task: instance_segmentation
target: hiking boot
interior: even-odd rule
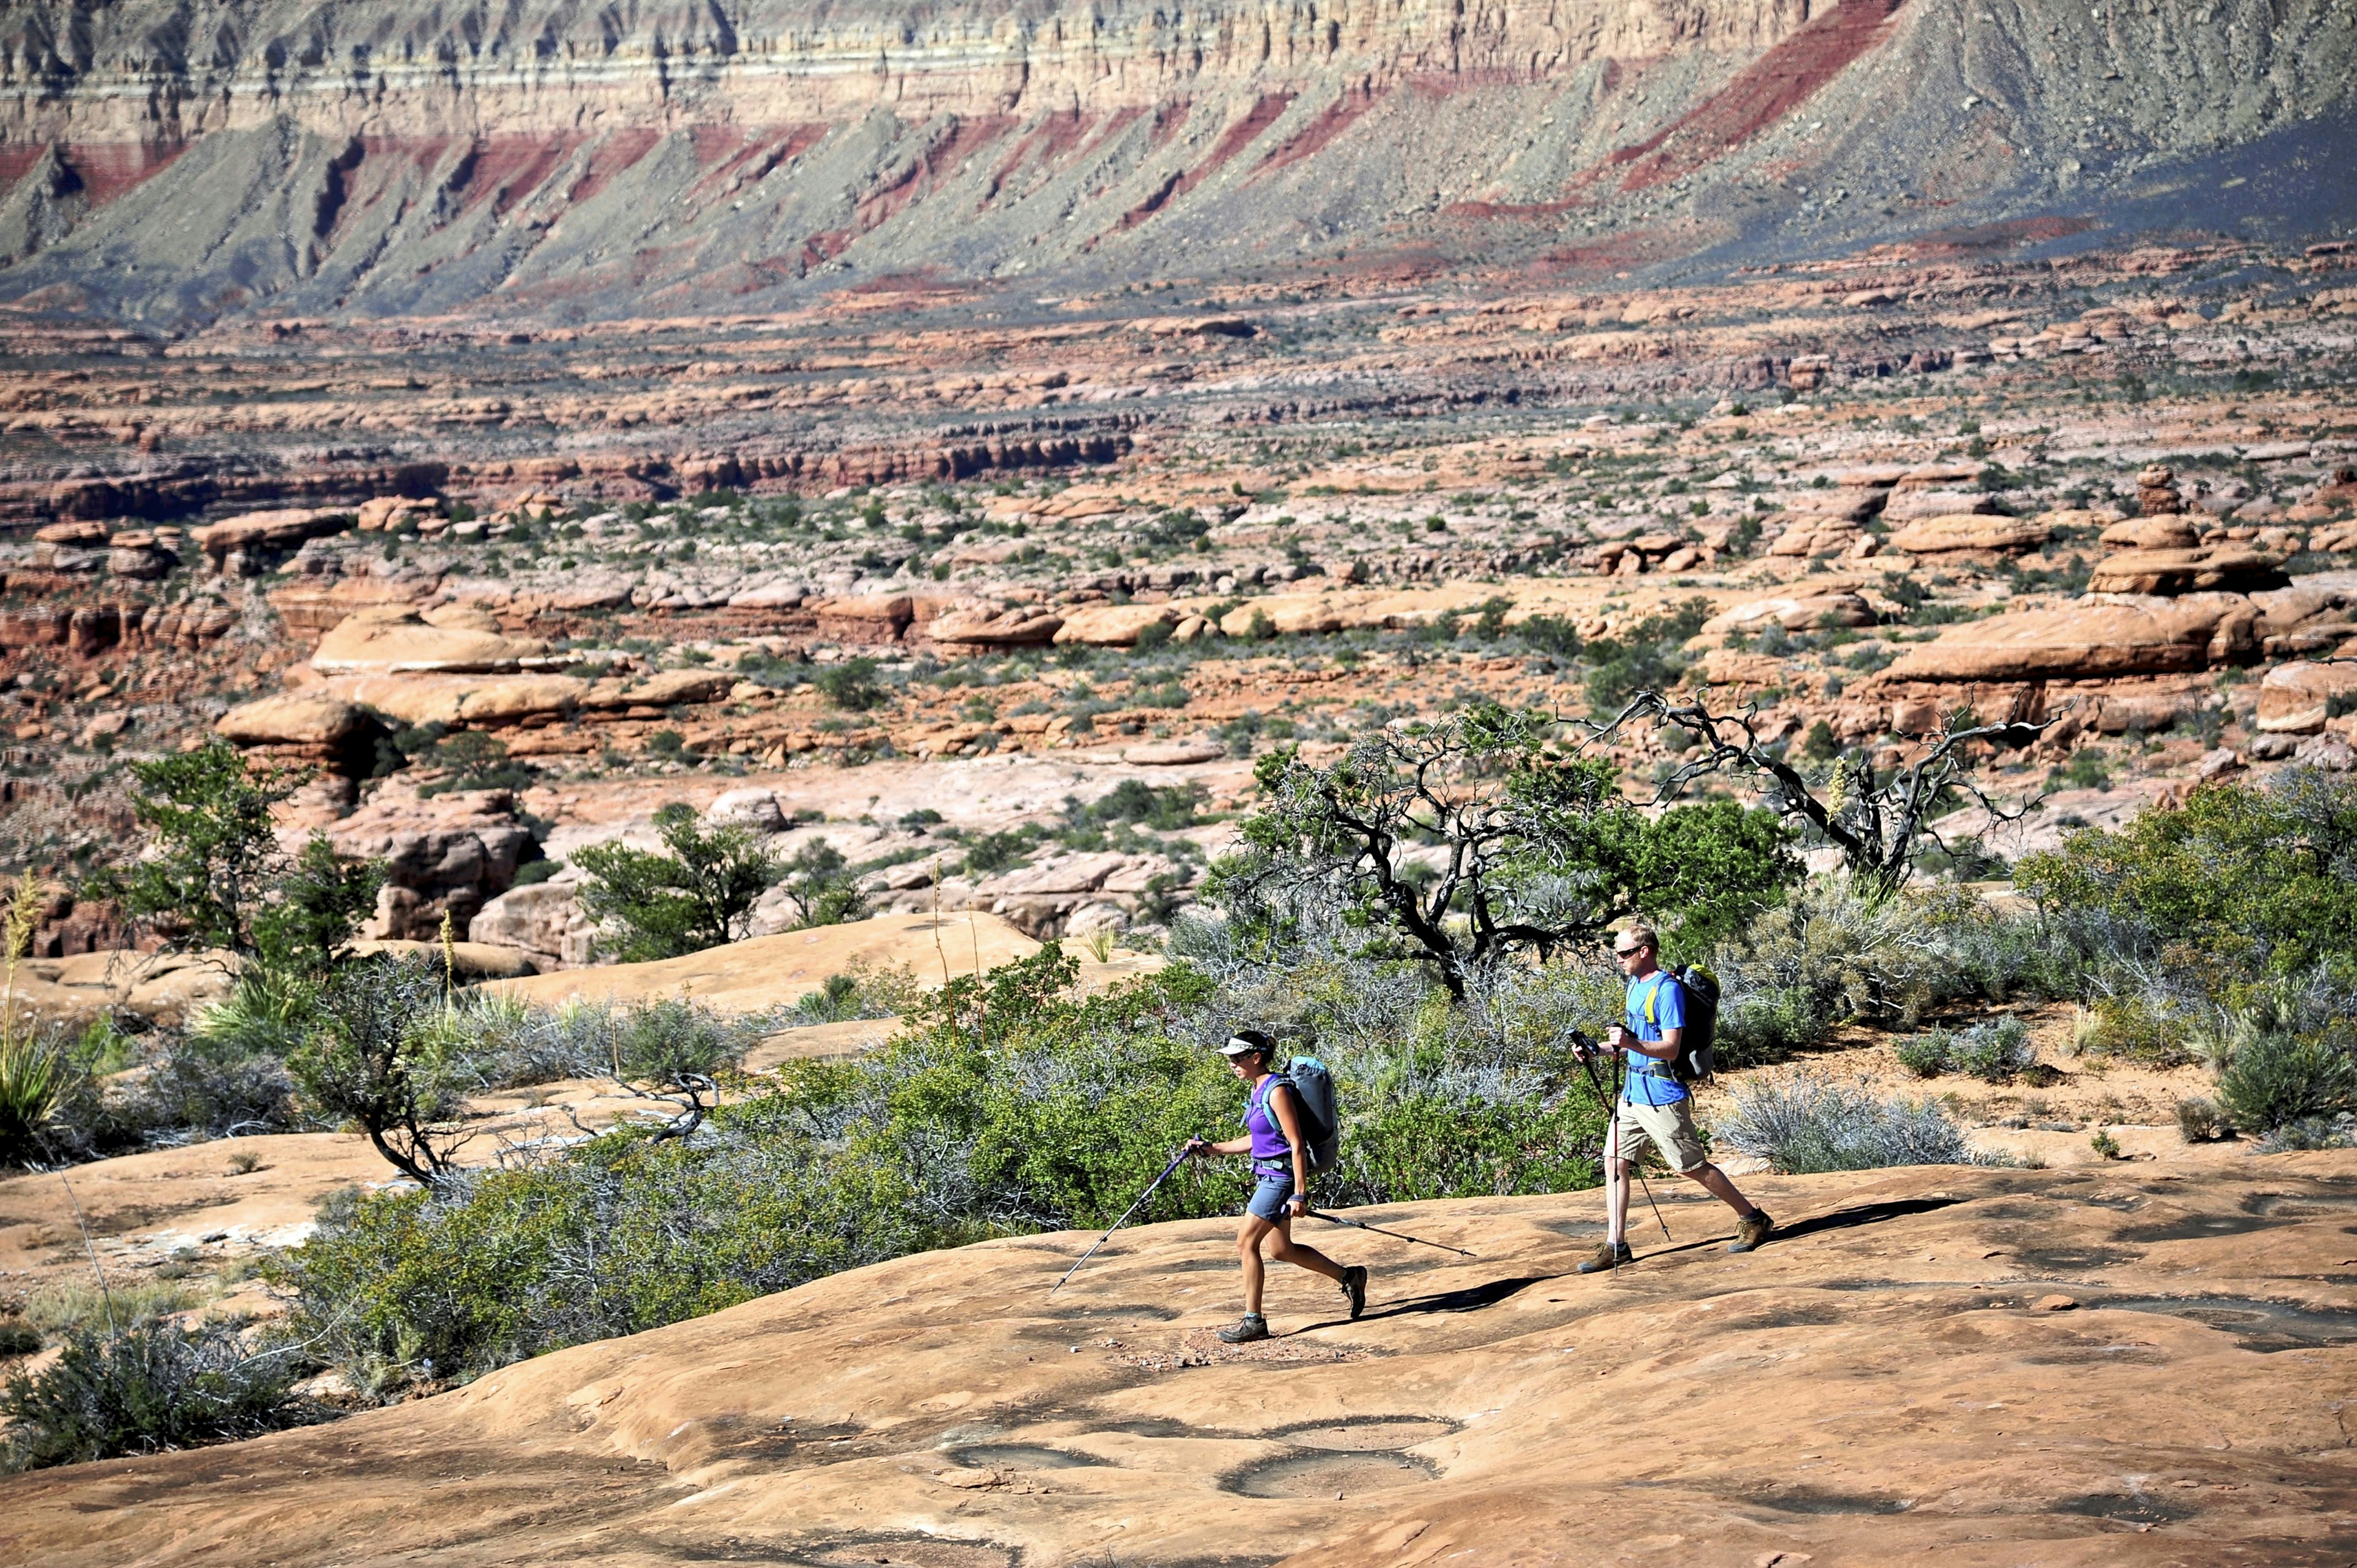
[[[1731,1254],[1748,1253],[1755,1250],[1768,1239],[1773,1230],[1773,1221],[1764,1210],[1756,1209],[1739,1221],[1736,1239],[1725,1250]]]
[[[1265,1339],[1271,1336],[1264,1315],[1246,1313],[1235,1326],[1217,1331],[1217,1337],[1224,1342],[1231,1344],[1242,1344]]]
[[[1633,1251],[1625,1241],[1616,1243],[1609,1242],[1599,1244],[1593,1255],[1577,1265],[1577,1273],[1584,1274],[1609,1272],[1620,1265],[1634,1262]]]
[[[1363,1266],[1347,1266],[1340,1283],[1349,1303],[1349,1317],[1356,1321],[1362,1314],[1365,1306],[1368,1270]]]

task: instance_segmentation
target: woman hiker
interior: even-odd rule
[[[1220,1049],[1248,1090],[1244,1137],[1219,1143],[1194,1138],[1186,1145],[1189,1155],[1251,1155],[1258,1185],[1239,1230],[1237,1242],[1244,1282],[1245,1312],[1238,1325],[1219,1330],[1220,1339],[1237,1345],[1268,1337],[1270,1332],[1262,1310],[1265,1271],[1261,1244],[1271,1234],[1276,1238],[1270,1255],[1338,1282],[1348,1300],[1349,1316],[1355,1321],[1364,1309],[1368,1271],[1364,1266],[1341,1266],[1317,1250],[1291,1240],[1292,1219],[1308,1211],[1308,1175],[1297,1095],[1287,1081],[1271,1070],[1275,1043],[1261,1030],[1240,1029]]]

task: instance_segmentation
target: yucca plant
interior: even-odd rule
[[[0,994],[0,1165],[25,1164],[38,1155],[41,1135],[51,1122],[69,1084],[72,1063],[57,1041],[38,1036],[19,1014],[15,987],[17,966],[27,951],[38,921],[41,901],[38,886],[28,871],[13,885],[0,928],[0,944],[5,944],[5,994]]]

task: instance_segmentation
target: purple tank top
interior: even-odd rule
[[[1243,1122],[1251,1138],[1250,1151],[1256,1171],[1265,1170],[1284,1176],[1291,1175],[1291,1148],[1267,1101],[1281,1080],[1274,1072],[1265,1077],[1250,1096]]]

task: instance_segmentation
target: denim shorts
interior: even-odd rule
[[[1248,1213],[1275,1224],[1287,1216],[1287,1206],[1294,1189],[1294,1182],[1290,1175],[1273,1175],[1259,1171],[1256,1189],[1248,1206]]]

